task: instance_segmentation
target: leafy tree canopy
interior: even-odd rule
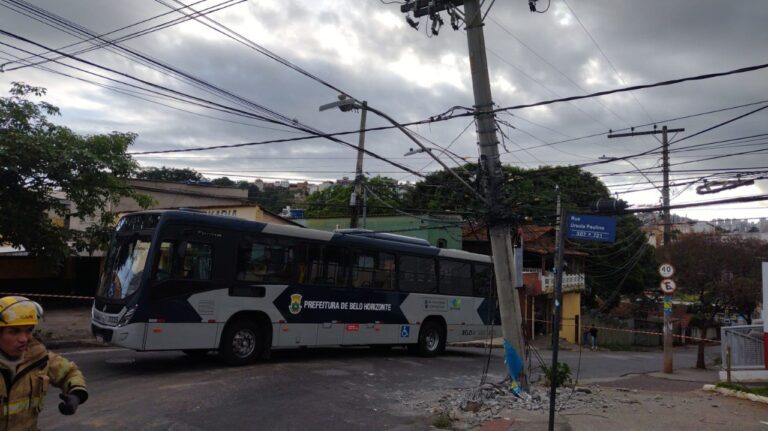
[[[196,182],[203,181],[204,179],[203,175],[193,169],[187,168],[175,168],[162,166],[161,168],[151,167],[143,169],[136,174],[136,178],[141,179],[155,181],[162,181],[177,182],[181,183],[186,182]]]
[[[569,242],[569,247],[589,253],[585,266],[587,293],[584,298],[587,304],[593,306],[601,304],[604,311],[616,305],[623,295],[639,295],[657,281],[653,249],[646,243],[644,234],[640,229],[642,223],[634,216],[617,216],[617,238],[615,243]],[[556,220],[556,207],[558,191],[561,196],[561,203],[570,211],[588,211],[595,200],[609,197],[609,191],[603,183],[593,175],[577,167],[547,166],[531,169],[503,166],[504,177],[502,193],[503,202],[510,212],[510,218],[520,224],[554,225]],[[479,199],[449,172],[443,170],[431,174],[413,188],[405,197],[406,205],[413,207],[426,208],[436,211],[450,211],[473,214],[482,221],[486,216],[486,209]],[[477,164],[467,164],[452,171],[470,184],[482,184],[483,178],[478,176]],[[483,189],[477,185],[477,192]]]
[[[749,320],[761,297],[761,262],[768,257],[768,243],[754,239],[747,239],[736,236],[726,236],[719,234],[689,234],[682,235],[659,251],[659,261],[670,261],[675,268],[675,276],[680,294],[687,294],[696,298],[696,302],[690,311],[694,313],[691,324],[701,329],[706,334],[706,329],[716,325],[715,318],[718,313],[735,311],[744,314]],[[697,357],[697,368],[705,368],[704,342],[700,342]]]
[[[675,277],[681,293],[691,294],[697,298],[696,314],[698,326],[713,326],[714,315],[722,311],[735,311],[750,317],[760,299],[761,289],[761,261],[768,257],[768,243],[751,238],[716,234],[689,234],[682,235],[668,246],[661,250],[659,260],[666,260],[664,256],[668,256],[676,271]]]
[[[556,211],[556,196],[560,189],[563,203],[567,208],[589,208],[591,202],[599,198],[609,198],[609,193],[604,184],[591,174],[576,167],[551,167],[547,166],[529,170],[505,165],[502,170],[504,176],[502,193],[504,204],[522,221],[534,221],[551,220]],[[404,199],[409,207],[426,208],[437,211],[471,212],[482,218],[486,211],[485,207],[475,194],[464,186],[449,172],[443,170],[427,175],[424,181],[419,182]],[[476,164],[468,163],[461,167],[452,169],[454,173],[470,184],[477,184],[476,191],[481,194],[483,178],[478,177],[478,168]]]
[[[131,133],[114,133],[98,135],[80,135],[67,128],[50,123],[46,116],[59,115],[59,109],[45,101],[36,103],[29,98],[44,96],[45,89],[15,82],[10,89],[10,97],[0,98],[0,242],[23,248],[33,254],[57,260],[71,252],[72,248],[79,250],[93,250],[101,246],[114,220],[114,215],[102,210],[108,202],[117,202],[121,197],[130,196],[144,204],[148,203],[146,197],[135,194],[127,185],[125,179],[136,173],[139,165],[125,152],[137,136]],[[51,215],[63,220],[68,216],[83,219],[97,217],[99,222],[84,232],[74,232],[51,222]]]
[[[344,217],[350,214],[349,206],[351,193],[355,190],[353,184],[335,184],[308,197],[306,204],[306,217]],[[397,212],[392,208],[398,208],[402,206],[398,197],[399,186],[396,180],[386,177],[377,176],[372,178],[365,178],[364,186],[367,190],[366,203],[368,215],[393,215]],[[362,195],[357,199],[363,199]]]
[[[248,189],[248,198],[249,200],[257,203],[273,213],[279,213],[287,206],[293,205],[294,197],[290,190],[284,187],[268,187],[261,190],[253,183]]]

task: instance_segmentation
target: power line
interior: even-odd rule
[[[621,84],[626,85],[621,75],[603,50],[589,31],[575,12],[568,3],[567,0],[562,0],[563,2],[572,14],[581,27],[612,69],[619,80]],[[654,120],[645,108],[640,102],[637,98],[634,93],[629,93],[632,97],[652,123]]]
[[[142,79],[134,77],[122,72],[73,56],[43,45],[7,31],[0,29],[0,33],[5,35],[41,48],[51,50],[79,62],[140,82],[145,85],[167,91],[177,95],[189,98],[202,103],[207,103],[220,108],[243,114],[269,122],[286,126],[322,137],[357,150],[357,146],[346,142],[327,134],[317,131],[294,120],[290,123],[286,123],[259,115],[249,113],[236,108],[229,107],[215,102],[211,102],[204,99],[158,85]],[[414,175],[422,177],[422,175],[401,164],[389,160],[381,156],[366,149],[361,149],[365,154],[388,163]]]
[[[179,9],[172,10],[102,34],[93,36],[83,40],[59,47],[58,50],[63,50],[67,48],[71,48],[84,43],[103,38],[113,34],[148,22],[170,14]],[[121,42],[151,33],[192,19],[192,16],[184,18],[180,18],[154,25],[154,26],[125,35],[113,40],[112,43],[116,43]],[[52,60],[46,58],[33,64],[31,60],[35,58],[40,58],[53,51],[48,51],[33,55],[23,59],[18,59],[19,62],[28,63],[23,65],[3,70],[7,72],[21,69],[27,67],[41,65]],[[37,21],[47,25],[52,25],[40,18],[33,16],[31,12],[24,12],[24,10],[29,10],[29,8],[9,0],[4,0],[4,6]],[[226,1],[199,11],[198,14],[203,15],[221,10],[235,5],[241,3],[246,0],[240,0],[233,4],[231,0],[226,0]],[[100,42],[93,46],[71,51],[70,54],[76,55],[88,52],[105,47],[109,47],[110,42]],[[60,30],[77,37],[74,33],[60,28]],[[7,4],[10,2],[22,10],[16,9]],[[193,5],[208,1],[206,0],[197,0]],[[56,60],[64,57],[60,56],[53,59]]]
[[[296,65],[263,47],[257,44],[243,35],[220,23],[209,16],[202,17],[213,25],[207,24],[199,20],[197,16],[193,16],[194,19],[209,28],[259,53],[264,55],[273,60],[288,67],[293,70],[339,93],[346,94],[347,93],[315,75]],[[190,5],[186,5],[178,0],[173,1],[196,13],[199,13]],[[174,8],[162,0],[155,0],[159,3],[172,9]],[[184,11],[178,11],[188,16]]]

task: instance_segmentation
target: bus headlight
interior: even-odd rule
[[[133,306],[126,310],[122,317],[118,320],[117,325],[119,327],[127,325],[130,322],[138,308],[138,304]]]

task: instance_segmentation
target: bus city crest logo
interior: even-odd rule
[[[289,309],[290,313],[295,315],[300,313],[302,309],[302,305],[301,303],[302,299],[302,295],[300,294],[292,294],[290,297],[291,301],[289,307]]]

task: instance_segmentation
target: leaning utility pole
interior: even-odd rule
[[[665,250],[665,263],[669,264],[671,260],[668,247],[671,241],[670,199],[669,196],[669,151],[668,132],[676,133],[685,131],[685,128],[671,129],[664,125],[661,131],[656,130],[654,125],[654,131],[624,133],[620,134],[609,134],[608,138],[626,137],[633,136],[650,135],[662,133],[662,166],[663,176],[662,197],[663,243]],[[664,350],[663,373],[673,373],[673,357],[672,326],[671,313],[663,308],[663,344]],[[665,297],[664,303],[671,302],[671,297]],[[615,160],[623,160],[620,158],[615,158]]]
[[[510,359],[519,363],[515,366],[508,364],[509,369],[521,368],[518,376],[523,386],[528,386],[524,368],[522,364],[525,353],[525,341],[523,333],[520,303],[515,284],[515,263],[511,231],[512,225],[509,210],[503,203],[502,198],[503,173],[498,150],[498,142],[488,70],[483,28],[483,17],[478,0],[464,0],[464,18],[466,26],[474,99],[475,117],[480,155],[480,168],[486,181],[484,194],[489,206],[489,234],[501,317],[502,335],[512,348],[513,352],[507,352]],[[401,11],[406,12],[413,11],[415,17],[428,15],[432,20],[432,32],[436,35],[443,20],[438,15],[439,11],[447,10],[451,18],[451,25],[458,30],[456,8],[461,4],[462,0],[409,0],[401,7]],[[407,18],[410,25],[417,24]]]
[[[437,35],[443,22],[439,15],[441,11],[446,11],[450,17],[452,27],[457,31],[461,15],[455,10],[464,3],[463,17],[466,26],[474,99],[475,118],[480,156],[479,168],[486,182],[484,196],[489,208],[489,234],[501,317],[502,335],[512,348],[512,352],[507,352],[508,359],[516,364],[507,363],[511,373],[516,372],[518,376],[510,375],[513,379],[518,377],[523,386],[527,386],[523,364],[525,350],[520,303],[515,284],[515,265],[510,211],[503,202],[502,190],[503,176],[498,147],[499,143],[496,132],[496,126],[489,77],[483,30],[483,17],[478,0],[406,0],[400,11],[407,13],[412,12],[414,17],[428,16],[432,21],[432,34]],[[414,28],[418,28],[418,23],[406,15],[407,22]]]
[[[478,0],[464,0],[464,7],[470,64],[475,102],[474,106],[479,147],[481,156],[480,167],[484,172],[486,179],[485,195],[489,205],[489,234],[491,245],[501,318],[502,334],[522,360],[525,354],[525,342],[522,325],[521,309],[515,281],[515,265],[509,210],[502,202],[502,193],[503,173],[498,148],[499,143],[496,132],[496,126],[489,77],[483,29],[482,14]],[[527,383],[524,367],[520,374],[520,379],[525,387]]]

